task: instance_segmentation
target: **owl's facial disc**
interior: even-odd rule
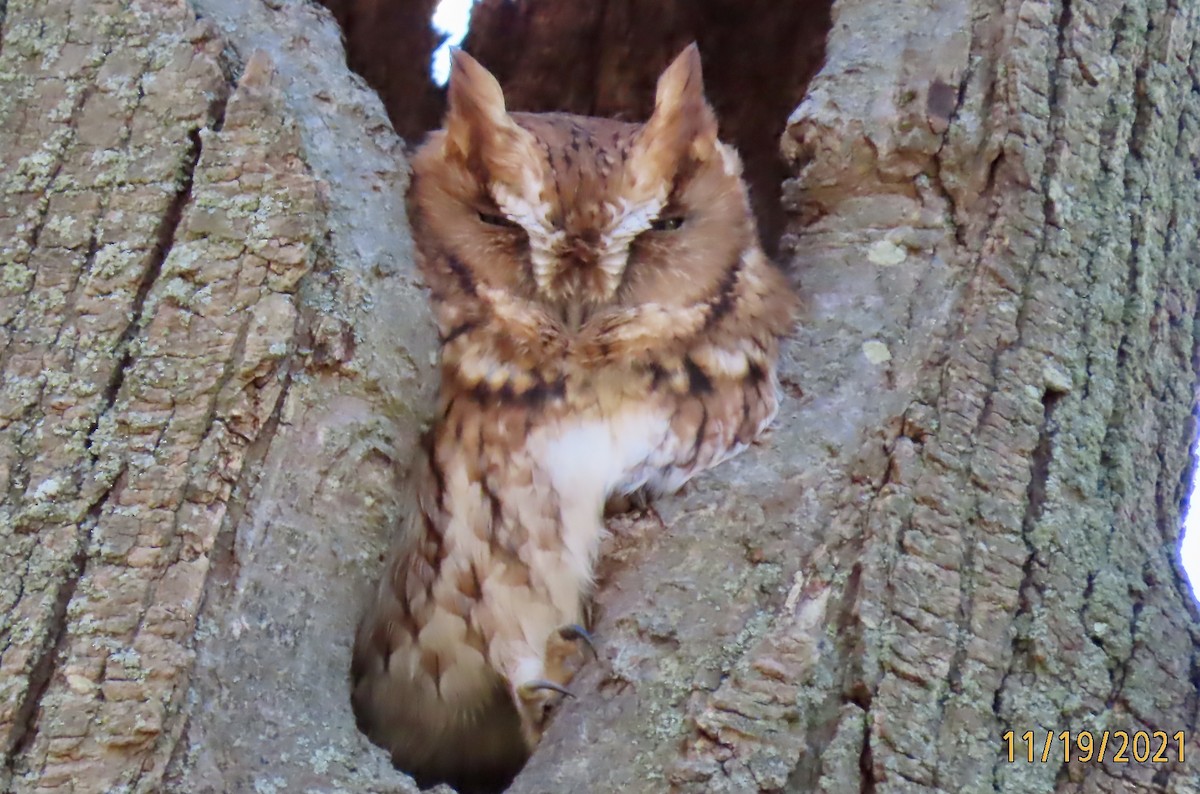
[[[714,280],[753,240],[753,222],[747,214],[737,155],[718,141],[715,117],[703,94],[699,55],[691,46],[671,64],[659,79],[653,115],[643,125],[561,114],[509,113],[497,80],[469,56],[457,52],[449,89],[449,110],[442,139],[442,159],[455,181],[445,192],[462,203],[464,221],[447,220],[443,238],[463,241],[459,259],[476,280],[534,299],[572,331],[606,308],[654,302],[685,305],[709,294]]]

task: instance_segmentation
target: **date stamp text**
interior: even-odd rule
[[[1169,734],[1164,731],[1058,731],[1047,730],[1044,734],[1030,730],[1019,734],[1009,729],[1002,736],[1002,752],[1006,753],[1008,762],[1047,763],[1094,762],[1103,763],[1107,760],[1116,763],[1184,763],[1185,731]]]

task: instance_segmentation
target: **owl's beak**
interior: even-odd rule
[[[568,330],[575,332],[579,331],[587,319],[587,310],[585,306],[579,303],[572,302],[567,304],[564,308],[562,321]]]

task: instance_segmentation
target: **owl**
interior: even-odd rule
[[[718,139],[715,115],[704,97],[699,52],[692,44],[660,75],[652,117],[641,124],[563,114],[509,113],[496,78],[466,53],[454,53],[445,123],[414,155],[409,213],[440,339],[440,408],[417,464],[412,509],[394,541],[374,600],[358,627],[352,661],[352,703],[361,729],[422,785],[446,782],[464,792],[502,791],[523,765],[579,668],[588,662],[591,640],[583,626],[607,500],[635,493],[671,493],[695,475],[742,451],[763,432],[777,411],[776,352],[792,323],[797,300],[784,275],[770,263],[761,248],[736,152]]]

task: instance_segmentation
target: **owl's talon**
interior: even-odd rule
[[[561,685],[551,681],[540,679],[521,684],[518,688],[518,692],[523,699],[532,699],[535,692],[542,690],[550,690],[558,693],[566,697],[574,698],[576,697],[572,692]]]
[[[650,506],[650,494],[644,486],[629,494],[616,494],[609,496],[605,503],[604,510],[604,516],[609,517],[626,514],[643,512]]]
[[[561,638],[570,641],[582,641],[591,653],[594,659],[598,660],[599,656],[592,636],[588,631],[578,624],[569,624],[558,629],[558,633]]]

